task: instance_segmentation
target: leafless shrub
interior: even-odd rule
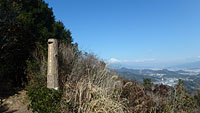
[[[146,95],[144,87],[137,85],[136,82],[128,80],[123,80],[123,86],[121,96],[123,98],[127,98],[129,100],[129,104],[128,105],[130,108],[132,112],[137,113],[142,113],[153,112],[155,108],[154,105],[155,104],[152,100],[152,98],[148,95]]]
[[[123,99],[121,99],[119,93],[117,92],[120,92],[120,87],[122,87],[122,85],[121,81],[117,81],[117,75],[113,76],[107,68],[106,70],[106,66],[104,62],[97,59],[95,55],[90,54],[86,54],[78,56],[77,57],[75,52],[71,46],[61,45],[60,44],[60,48],[61,48],[59,53],[61,57],[60,70],[61,79],[63,83],[64,94],[63,97],[62,112],[67,112],[90,113],[124,113],[128,112],[128,110],[126,106],[127,100]]]

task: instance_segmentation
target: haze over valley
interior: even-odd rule
[[[180,64],[170,66],[166,67],[159,67],[141,66],[142,65],[138,66],[133,64],[131,65],[127,65],[116,61],[109,64],[108,65],[109,68],[117,72],[119,75],[128,79],[136,80],[137,82],[142,83],[143,81],[143,79],[150,78],[154,84],[162,84],[174,87],[173,86],[178,83],[179,79],[183,80],[184,81],[183,85],[190,91],[196,91],[200,86],[200,61],[193,62]]]

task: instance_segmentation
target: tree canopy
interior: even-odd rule
[[[42,0],[0,0],[0,77],[3,77],[11,79],[14,81],[15,85],[20,85],[25,79],[25,75],[24,71],[26,68],[26,62],[30,57],[32,52],[36,47],[36,43],[40,43],[43,47],[47,47],[47,42],[48,38],[55,38],[60,39],[67,42],[67,43],[72,44],[73,40],[71,36],[71,32],[68,30],[66,30],[62,22],[56,21],[53,13],[52,8],[49,8],[47,3]]]

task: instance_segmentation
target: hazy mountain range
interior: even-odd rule
[[[166,62],[166,65],[158,63],[150,62],[152,63],[147,64],[135,63],[121,62],[117,62],[109,63],[108,66],[109,68],[114,69],[119,69],[123,67],[125,67],[131,69],[200,69],[200,61],[197,61],[193,62],[183,63],[167,64]]]
[[[176,65],[169,67],[167,68],[177,68],[190,69],[200,69],[200,61],[196,61],[196,62],[187,63]]]

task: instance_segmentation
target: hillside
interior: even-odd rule
[[[184,80],[184,81],[183,85],[189,89],[191,91],[196,91],[200,86],[200,80],[199,82],[200,76],[199,72],[194,71],[190,71],[190,72],[182,70],[172,71],[165,69],[159,70],[143,69],[137,70],[139,69],[132,69],[123,68],[119,69],[115,69],[115,71],[119,73],[119,75],[128,79],[136,80],[137,82],[141,82],[146,78],[150,78],[154,84],[162,84],[166,85],[173,86],[178,83],[179,78],[180,79]]]
[[[105,61],[99,59],[96,55],[80,50],[79,44],[75,42],[69,29],[65,28],[64,24],[55,16],[53,11],[57,14],[56,10],[52,8],[43,0],[0,0],[0,89],[0,112],[5,113],[198,113],[200,109],[200,90],[194,93],[187,92],[190,90],[194,90],[199,87],[200,79],[200,73],[197,71],[161,69],[163,70],[141,69],[132,69],[122,68],[115,70],[109,69]],[[104,10],[103,4],[98,4],[99,1],[92,2],[99,5],[99,10],[104,12],[94,12],[91,14],[98,14],[99,18],[93,16],[90,22],[91,15],[86,12],[91,11],[96,9],[96,5],[92,5],[92,10],[89,4],[83,4],[88,1],[81,1],[77,2],[73,5],[70,1],[51,1],[62,4],[64,8],[58,7],[63,10],[61,15],[67,14],[67,18],[71,18],[75,23],[78,23],[76,28],[81,28],[80,38],[88,44],[93,38],[86,40],[86,36],[100,36],[100,40],[94,40],[98,43],[102,41],[109,42],[105,47],[108,53],[113,51],[108,49],[114,41],[119,41],[119,44],[132,45],[134,41],[124,40],[131,44],[124,43],[113,36],[115,40],[109,40],[106,36],[106,40],[100,35],[109,33],[105,28],[109,27],[112,22],[120,29],[115,31],[113,25],[110,29],[116,32],[115,34],[123,38],[125,37],[123,32],[117,33],[126,27],[120,27],[113,21],[119,18],[110,19],[109,24],[101,24],[101,26],[96,25],[101,21],[107,20],[105,15],[100,15],[109,12],[108,10]],[[120,51],[121,56],[126,56],[123,51],[134,48],[126,47],[124,50],[121,45],[114,46],[117,52],[121,49],[122,53]],[[91,21],[97,26],[91,28],[87,34],[85,30]],[[137,60],[137,62],[152,62],[154,59]],[[70,7],[74,8],[77,12],[70,16]],[[85,19],[88,21],[81,21],[87,25],[80,26],[77,20],[84,20]],[[116,7],[116,14],[120,13],[119,8],[124,5],[119,4],[120,7]],[[98,44],[90,42],[96,46],[100,44],[100,48],[104,47],[105,43]],[[91,31],[98,28],[101,28],[96,32]],[[73,36],[78,36],[76,30]],[[80,15],[82,17],[75,18],[76,15]],[[83,15],[90,18],[82,18]],[[134,7],[130,3],[130,8]],[[126,21],[122,21],[124,26]],[[107,32],[102,33],[103,29]],[[117,2],[115,0],[111,5]],[[85,12],[79,12],[86,9]],[[121,47],[117,50],[115,47]],[[139,47],[135,48],[140,51]],[[141,23],[146,24],[142,20]],[[106,6],[109,1],[106,1]],[[100,19],[99,22],[95,20]],[[147,52],[152,53],[151,50]],[[144,15],[139,13],[139,15]]]

